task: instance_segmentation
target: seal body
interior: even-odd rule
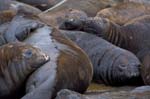
[[[18,15],[15,16],[14,15],[10,22],[6,22],[1,25],[0,26],[0,46],[6,44],[10,42],[18,41],[22,41],[29,35],[31,34],[29,33],[37,29],[38,28],[43,26],[43,25],[40,21],[36,20],[37,21],[33,20],[36,18],[30,19],[25,19],[22,17]]]
[[[120,85],[131,84],[136,84],[136,82],[141,82],[140,75],[139,66],[140,68],[140,62],[135,55],[128,51],[115,46],[99,37],[98,37],[94,35],[83,32],[75,31],[64,31],[63,33],[83,49],[87,54],[91,60],[93,64],[94,72],[94,77],[93,79],[98,82],[102,82],[108,85]]]
[[[36,15],[42,12],[38,9],[26,4],[11,0],[0,0],[0,25],[7,22],[11,21],[14,16],[18,14],[23,14],[28,15],[26,14],[30,15],[33,14],[31,15]]]
[[[87,14],[83,11],[74,9],[69,8],[71,9],[66,9],[62,11],[58,11],[54,12],[53,11],[51,12],[43,13],[39,14],[40,19],[45,23],[49,25],[51,25],[57,27],[58,27],[61,22],[66,18],[83,18],[81,19],[87,18]]]
[[[61,34],[60,33],[60,32],[56,30],[52,31],[52,28],[46,25],[42,27],[37,29],[37,30],[32,32],[23,42],[36,46],[44,52],[49,56],[50,56],[50,61],[45,64],[31,75],[27,82],[26,87],[26,95],[21,99],[47,99],[55,97],[56,94],[59,90],[67,88],[78,92],[82,93],[86,90],[92,79],[93,70],[92,69],[92,65],[87,55],[75,44],[70,40],[69,40]]]
[[[0,47],[0,97],[1,99],[5,99],[12,95],[17,94],[14,92],[19,92],[24,82],[30,74],[31,73],[45,63],[49,60],[49,57],[47,55],[37,48],[34,47],[28,44],[20,43],[14,42],[16,43],[11,43],[4,45]]]
[[[60,27],[62,29],[78,30],[85,31],[89,33],[92,33],[102,37],[112,43],[120,47],[128,50],[134,53],[139,58],[143,65],[142,70],[145,70],[141,73],[144,75],[143,78],[145,82],[145,84],[150,84],[148,83],[149,73],[145,71],[147,71],[149,67],[149,59],[148,57],[150,49],[149,47],[150,37],[149,29],[150,27],[150,17],[149,15],[146,15],[139,17],[132,20],[127,23],[123,26],[120,26],[108,20],[108,19],[96,17],[94,18],[89,18],[85,20],[75,19],[69,19],[64,21]],[[147,78],[147,80],[144,79]],[[145,68],[147,69],[144,69]],[[145,74],[146,73],[148,74]]]
[[[95,16],[97,12],[101,9],[103,9],[117,4],[121,1],[115,0],[85,0],[87,1],[83,0],[60,0],[62,1],[58,3],[54,6],[45,11],[40,14],[39,13],[39,17],[43,20],[44,20],[45,23],[55,26],[59,26],[58,25],[65,16],[67,14],[71,12],[69,9],[74,9],[80,11],[81,11],[87,14],[87,16]]]
[[[116,23],[120,25],[124,25],[126,22],[130,21],[135,18],[140,17],[138,16],[149,15],[150,13],[150,9],[149,5],[140,3],[130,2],[125,2],[127,3],[122,3],[117,5],[113,7],[104,9],[99,12],[98,12],[96,16],[99,17],[107,18]]]
[[[143,65],[142,66],[141,71],[143,79],[145,83],[146,84],[150,84],[150,73],[148,72],[150,69],[150,61],[149,63],[150,57],[150,35],[149,31],[150,25],[150,17],[149,15],[145,15],[145,16],[140,17],[133,20],[127,23],[123,26],[121,30],[123,30],[126,35],[124,36],[126,43],[126,44],[125,48],[132,51],[133,52],[134,52],[141,61]]]
[[[7,43],[8,41],[13,40],[14,40],[14,36],[11,35],[14,33],[10,34],[12,33],[8,30],[7,30],[9,26],[10,23],[16,15],[36,15],[40,13],[41,11],[38,9],[33,7],[26,4],[21,3],[16,1],[6,0],[0,0],[0,46]],[[38,27],[39,25],[35,25],[31,26],[31,24],[34,24],[30,21],[31,22],[27,21],[30,25],[24,26],[25,20],[24,23],[21,22],[20,26],[22,24],[23,26],[25,27],[17,30],[20,31],[28,33],[30,30],[34,30],[33,28],[37,27],[36,26]],[[16,25],[19,23],[14,24]],[[10,37],[11,36],[13,37]],[[11,40],[8,40],[9,39]]]

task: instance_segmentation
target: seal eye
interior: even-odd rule
[[[32,50],[28,50],[24,52],[23,55],[23,56],[27,58],[31,58],[32,56]]]
[[[123,71],[128,67],[124,64],[120,64],[119,66],[119,70],[122,71]]]
[[[75,21],[75,20],[73,18],[68,21],[73,22]]]

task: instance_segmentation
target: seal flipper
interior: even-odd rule
[[[44,25],[40,22],[39,21],[26,18],[23,17],[25,16],[15,16],[11,22],[8,29],[4,35],[4,37],[7,43],[15,41],[23,41],[31,32],[32,31],[36,30],[38,28],[43,26]]]

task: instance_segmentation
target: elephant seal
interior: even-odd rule
[[[9,23],[16,15],[36,15],[42,12],[38,9],[28,5],[15,1],[7,0],[0,0],[0,28],[1,26],[1,25],[5,23]]]
[[[56,5],[51,8],[50,8],[47,10],[39,14],[39,16],[43,21],[44,19],[44,22],[50,25],[57,26],[58,26],[59,22],[60,24],[60,19],[63,19],[67,13],[68,14],[70,11],[70,9],[73,9],[81,11],[87,14],[87,16],[95,16],[97,12],[101,9],[111,6],[118,4],[121,1],[115,0],[75,0],[77,1],[73,0],[60,0],[62,1],[56,4]]]
[[[64,19],[69,18],[82,18],[83,19],[88,17],[86,13],[83,11],[75,9],[66,9],[65,11],[59,12],[49,13],[51,14],[47,13],[46,15],[41,13],[42,14],[39,14],[40,19],[45,23],[52,26],[58,27],[59,26],[59,22],[60,24]]]
[[[142,16],[130,21],[123,26],[120,26],[109,20],[104,18],[97,17],[93,18],[89,18],[85,20],[75,19],[68,19],[63,22],[60,26],[61,29],[75,30],[79,30],[84,31],[95,34],[98,36],[100,36],[105,39],[114,44],[128,50],[132,52],[139,58],[143,65],[142,70],[144,70],[142,73],[143,77],[145,84],[150,84],[150,83],[146,83],[150,81],[149,75],[150,75],[147,71],[150,66],[149,59],[147,55],[149,55],[150,47],[150,43],[149,45],[150,39],[149,40],[150,36],[149,30],[150,26],[150,15],[144,15],[146,16]]]
[[[60,31],[56,29],[52,29],[52,28],[45,24],[45,25],[41,27],[30,33],[30,35],[24,32],[21,32],[22,35],[28,35],[28,36],[23,42],[33,45],[37,47],[47,54],[49,57],[50,55],[50,61],[45,64],[40,68],[33,73],[32,74],[27,81],[26,88],[26,95],[21,99],[50,99],[55,97],[56,93],[60,90],[65,88],[73,90],[81,93],[85,92],[90,83],[92,79],[93,73],[92,65],[91,62],[86,54],[78,46],[61,34],[60,35]],[[29,20],[32,17],[21,16],[23,21]],[[12,24],[13,25],[8,27],[20,28],[21,26],[19,25],[16,27]],[[13,20],[12,23],[18,21],[20,22],[21,20],[16,18],[16,20]]]
[[[125,2],[127,3],[122,3],[113,7],[104,9],[98,12],[96,16],[99,17],[107,18],[116,23],[120,25],[124,25],[126,22],[130,21],[135,18],[140,17],[138,16],[149,15],[150,13],[150,6],[145,4],[139,3],[129,2]]]
[[[93,65],[94,73],[93,79],[98,82],[101,83],[103,83],[109,85],[116,85],[114,86],[133,84],[137,84],[137,82],[142,82],[142,80],[140,74],[140,69],[141,64],[140,62],[135,55],[128,51],[115,46],[103,39],[94,35],[85,32],[75,31],[64,31],[63,34],[67,36],[69,38],[85,51],[89,57]]]
[[[92,79],[92,66],[89,59],[83,51],[61,35],[58,31],[55,31],[51,32],[51,28],[50,28],[46,26],[40,29],[33,35],[24,41],[24,42],[35,45],[42,49],[44,51],[50,56],[51,60],[51,61],[46,64],[33,73],[29,79],[26,86],[27,95],[26,95],[21,99],[28,99],[33,98],[40,99],[44,98],[45,99],[54,98],[57,92],[61,89],[67,88],[81,93],[85,92],[90,83]],[[39,41],[39,37],[40,38],[44,38]],[[40,76],[43,75],[45,76]]]
[[[31,34],[29,33],[37,29],[38,28],[43,26],[43,25],[40,21],[36,20],[36,21],[34,20],[36,17],[32,19],[24,20],[23,17],[19,17],[19,15],[14,15],[16,16],[11,15],[13,16],[9,18],[12,20],[7,19],[9,20],[1,20],[6,22],[2,22],[4,23],[0,25],[0,46],[1,46],[10,42],[18,41],[22,41],[23,40],[29,35]],[[12,11],[8,12],[6,10],[5,14],[10,13],[12,13]],[[8,18],[10,17],[5,16]],[[18,21],[13,21],[16,20]],[[10,26],[12,27],[9,27]],[[23,34],[25,35],[22,35]]]
[[[1,35],[0,39],[2,39],[4,40],[0,40],[0,45],[4,44],[5,43],[6,43],[4,39],[2,38],[4,38],[3,35],[7,29],[11,20],[17,15],[36,15],[40,13],[41,13],[41,11],[35,8],[30,6],[16,1],[6,0],[0,0],[0,37]],[[28,28],[30,27],[26,28],[26,30],[31,30]]]
[[[23,43],[19,42],[14,42],[16,43],[11,43],[4,45],[0,47],[0,97],[1,99],[5,99],[12,95],[17,94],[14,92],[19,92],[20,88],[23,84],[24,82],[30,74],[41,66],[48,61],[49,61],[49,56],[48,56],[40,50],[39,49],[28,44]],[[12,96],[11,98],[12,99]],[[14,99],[14,96],[13,98]]]

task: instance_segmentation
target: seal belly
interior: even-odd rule
[[[26,90],[28,92],[26,93],[34,91],[32,92],[34,93],[32,97],[39,97],[35,99],[41,99],[40,96],[43,98],[43,96],[44,95],[39,95],[41,94],[48,94],[44,96],[50,97],[53,87],[55,83],[56,74],[57,62],[57,58],[59,55],[59,51],[54,43],[55,41],[51,38],[50,34],[52,33],[52,28],[48,27],[49,26],[45,26],[41,28],[40,28],[34,33],[23,42],[25,42],[33,45],[39,48],[44,52],[50,57],[50,61],[45,64],[31,75],[27,83]],[[28,95],[26,96],[30,98],[30,94]],[[39,93],[39,94],[38,96],[37,93]],[[48,85],[49,87],[49,88],[47,87]]]

